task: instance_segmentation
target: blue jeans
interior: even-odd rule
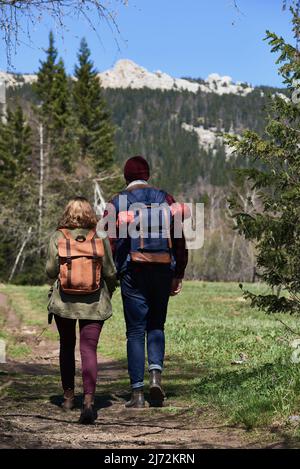
[[[164,326],[167,313],[167,309],[171,286],[173,272],[168,265],[155,265],[130,265],[126,272],[121,276],[121,289],[125,319],[126,325],[128,369],[132,388],[138,388],[144,386],[145,352],[145,337],[147,333],[147,346],[149,371],[156,369],[162,371],[165,351],[165,343]]]

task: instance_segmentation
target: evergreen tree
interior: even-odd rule
[[[54,44],[54,36],[52,31],[50,31],[49,36],[49,46],[46,51],[46,60],[40,62],[40,67],[37,76],[37,82],[33,86],[34,91],[39,99],[41,106],[41,111],[44,118],[47,116],[47,120],[48,126],[50,123],[50,118],[53,117],[53,102],[56,98],[54,91],[55,86],[54,82],[57,69],[57,60],[58,52]]]
[[[0,161],[1,165],[0,182],[0,191],[4,194],[8,189],[13,189],[16,179],[20,177],[29,166],[29,159],[32,153],[31,134],[31,127],[27,124],[21,107],[17,106],[15,113],[8,109],[7,114],[7,119],[6,123],[0,123]],[[8,191],[5,195],[9,195]]]
[[[112,165],[113,161],[114,144],[113,140],[114,136],[114,129],[111,123],[109,114],[102,92],[100,81],[94,68],[91,58],[91,54],[85,39],[82,39],[78,55],[78,63],[75,67],[75,74],[76,80],[73,85],[73,99],[74,111],[76,115],[78,124],[77,129],[77,133],[79,141],[81,157],[83,158],[90,157],[97,172],[107,169]]]
[[[36,109],[44,128],[45,138],[47,150],[49,154],[49,164],[58,168],[62,165],[64,169],[70,169],[72,160],[76,154],[76,142],[73,135],[74,121],[72,114],[69,82],[62,59],[57,59],[58,53],[54,43],[54,37],[52,32],[50,32],[49,39],[49,46],[46,52],[46,60],[40,62],[40,68],[37,75],[38,79],[34,86],[35,92],[40,103],[40,107]]]
[[[257,251],[257,263],[261,279],[273,289],[274,294],[256,295],[246,290],[245,295],[251,299],[253,306],[257,306],[270,313],[279,312],[299,313],[300,297],[300,171],[300,107],[299,103],[300,69],[300,61],[299,50],[291,45],[286,43],[283,38],[267,31],[267,38],[272,48],[272,52],[280,53],[277,63],[281,64],[279,70],[289,90],[290,99],[285,99],[280,96],[276,96],[271,100],[267,122],[264,136],[260,136],[256,133],[251,131],[245,131],[241,140],[232,136],[228,138],[230,144],[241,156],[249,157],[253,168],[243,169],[238,172],[242,180],[248,179],[259,193],[261,205],[258,209],[252,206],[250,200],[246,212],[238,203],[236,197],[232,197],[231,204],[235,211],[235,217],[239,231],[248,239],[256,241]],[[300,19],[297,13],[292,10],[295,36],[298,37]],[[278,291],[276,295],[274,288]]]
[[[0,196],[1,200],[0,209],[0,237],[1,241],[0,246],[0,279],[7,281],[10,272],[20,246],[29,227],[35,223],[36,218],[36,212],[34,208],[36,200],[37,187],[35,177],[31,170],[33,148],[32,139],[32,130],[26,120],[21,107],[19,105],[14,112],[8,109],[6,123],[0,123]]]

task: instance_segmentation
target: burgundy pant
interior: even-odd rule
[[[95,394],[97,375],[97,346],[101,330],[103,325],[103,321],[91,320],[79,320],[80,338],[80,350],[82,365],[82,374],[84,394]],[[60,335],[60,367],[62,384],[64,391],[68,389],[74,389],[75,373],[75,356],[76,334],[76,320],[61,317],[54,314],[56,324]]]

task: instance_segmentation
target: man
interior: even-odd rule
[[[131,399],[125,404],[125,408],[141,408],[145,407],[144,394],[145,336],[147,336],[148,368],[150,377],[150,402],[156,406],[162,406],[165,396],[161,383],[161,375],[163,368],[165,345],[164,325],[166,318],[169,296],[178,294],[181,290],[184,273],[188,259],[188,255],[183,234],[181,238],[175,238],[170,218],[168,246],[163,253],[150,253],[151,249],[137,248],[134,256],[131,237],[120,237],[120,225],[124,212],[127,218],[124,222],[129,223],[128,215],[135,213],[128,211],[133,202],[139,204],[145,204],[149,207],[154,203],[167,204],[167,208],[176,202],[173,197],[165,192],[151,186],[147,182],[150,176],[149,166],[146,160],[139,155],[128,159],[124,167],[124,175],[127,186],[126,190],[114,197],[111,202],[115,208],[118,229],[116,237],[110,237],[112,250],[120,282],[126,326],[128,367],[132,391]],[[120,196],[127,197],[125,212]],[[144,248],[144,238],[141,242]]]

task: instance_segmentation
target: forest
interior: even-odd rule
[[[153,183],[172,193],[178,200],[205,203],[205,243],[202,249],[190,252],[190,260],[186,275],[189,279],[255,281],[255,253],[253,244],[236,234],[228,202],[231,191],[238,187],[239,198],[245,207],[249,196],[255,199],[255,195],[247,185],[238,183],[235,174],[236,168],[247,168],[248,157],[226,152],[223,135],[227,133],[239,135],[247,129],[263,134],[267,103],[278,93],[285,93],[285,90],[268,87],[255,87],[252,92],[246,95],[180,91],[167,91],[146,89],[116,89],[102,88],[92,61],[87,43],[82,39],[74,77],[68,76],[51,32],[46,56],[41,59],[37,83],[25,83],[22,76],[17,77],[19,85],[7,88],[7,120],[0,125],[1,207],[0,280],[22,284],[42,284],[46,280],[43,268],[49,234],[54,230],[57,222],[55,213],[65,202],[66,198],[76,194],[84,194],[93,201],[95,184],[100,185],[105,201],[123,186],[122,165],[127,158],[140,153],[150,162]],[[208,130],[213,137],[211,145],[203,145],[195,131],[189,131],[183,126]]]

